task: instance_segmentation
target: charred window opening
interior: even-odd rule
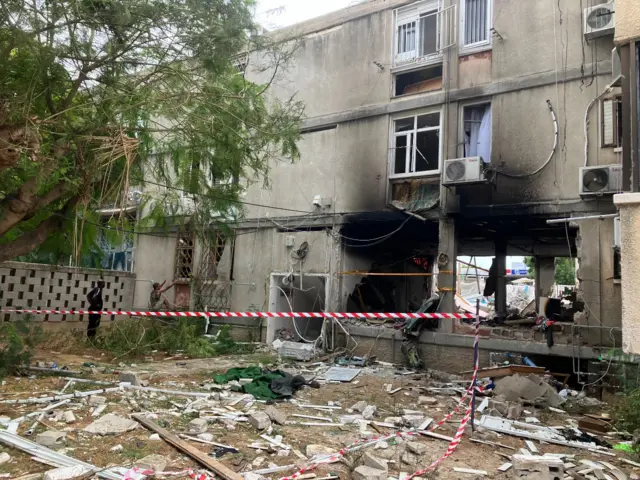
[[[426,68],[405,73],[397,74],[395,80],[395,95],[398,96],[439,90],[442,89],[442,80],[443,69],[441,64],[430,68]]]
[[[485,163],[491,162],[491,105],[487,102],[486,104],[472,105],[464,107],[463,112],[464,150],[463,157],[471,157],[480,156]]]

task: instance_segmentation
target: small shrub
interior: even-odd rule
[[[628,392],[621,400],[615,409],[616,416],[616,426],[620,429],[632,433],[639,429],[640,429],[640,389],[636,389]]]
[[[29,319],[17,322],[3,322],[0,326],[0,378],[6,377],[4,376],[17,374],[21,368],[30,364],[34,349],[44,336],[41,328],[31,324]]]

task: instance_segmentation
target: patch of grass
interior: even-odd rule
[[[236,353],[242,346],[233,341],[228,331],[222,331],[218,339],[218,344],[214,344],[204,336],[204,324],[202,319],[182,318],[165,320],[156,318],[148,319],[133,318],[115,322],[106,332],[97,339],[95,345],[116,355],[116,358],[133,357],[139,357],[150,353],[154,350],[164,351],[170,354],[182,352],[193,358],[207,358],[229,353]]]
[[[140,440],[133,440],[128,443],[123,445],[123,449],[119,453],[121,456],[129,460],[136,461],[154,453],[155,447],[148,442],[144,442]]]
[[[3,322],[0,326],[0,378],[18,373],[21,367],[29,365],[33,355],[34,350],[43,337],[43,330],[38,326],[31,324],[30,318],[26,318],[25,320],[16,322]]]

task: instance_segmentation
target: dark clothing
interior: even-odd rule
[[[87,299],[89,303],[89,311],[100,311],[103,309],[102,288],[96,287],[87,295]],[[91,339],[95,337],[97,333],[97,330],[100,324],[101,314],[89,314],[89,321],[87,329],[87,337]]]
[[[483,296],[487,297],[492,295],[496,292],[497,284],[497,265],[495,257],[492,261],[491,266],[489,270],[489,274],[485,282],[485,287],[483,292]]]
[[[98,328],[99,328],[101,316],[99,315],[89,315],[89,321],[87,329],[87,337],[91,339],[95,338]]]

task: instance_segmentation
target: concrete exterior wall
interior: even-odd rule
[[[332,199],[330,210],[338,212],[380,210],[385,207],[389,124],[388,117],[384,116],[341,124],[336,129],[304,134],[298,143],[302,159],[293,164],[280,161],[273,162],[269,175],[271,188],[266,188],[260,183],[250,185],[244,199],[252,203],[312,212],[314,196],[319,195]],[[246,206],[246,215],[250,218],[270,216],[295,215],[285,211],[261,207]]]
[[[335,271],[335,266],[331,266],[336,260],[333,238],[323,231],[313,232],[279,232],[274,228],[262,228],[254,231],[244,232],[236,238],[236,252],[243,252],[241,256],[237,254],[234,269],[234,278],[231,295],[231,303],[235,311],[266,311],[269,305],[270,275],[274,273],[286,273],[293,272],[297,275],[307,273],[323,273],[330,274]],[[294,236],[296,249],[305,241],[310,245],[309,251],[302,265],[291,256],[291,250],[284,245],[286,236]],[[333,301],[329,298],[327,304]]]
[[[136,286],[133,302],[135,309],[147,309],[153,282],[172,281],[174,277],[177,236],[173,234],[137,235],[136,244],[136,261],[134,265],[134,271],[136,275]],[[175,288],[165,294],[170,302],[175,300]]]
[[[620,211],[621,238],[625,239],[621,243],[622,306],[622,342],[624,353],[640,354],[640,311],[637,307],[637,301],[639,293],[638,284],[635,280],[640,262],[640,194],[635,193],[615,195],[615,202]]]
[[[132,310],[136,276],[128,272],[101,270],[17,262],[0,262],[0,306],[7,309],[68,310],[88,309],[86,296],[101,277],[106,283],[103,293],[104,310]],[[87,320],[85,315],[34,315],[34,320],[48,322],[75,322]],[[1,315],[3,321],[16,321],[23,315],[6,313]]]
[[[640,38],[640,3],[636,0],[616,0],[616,17],[615,40],[615,44],[623,44],[636,39]]]

